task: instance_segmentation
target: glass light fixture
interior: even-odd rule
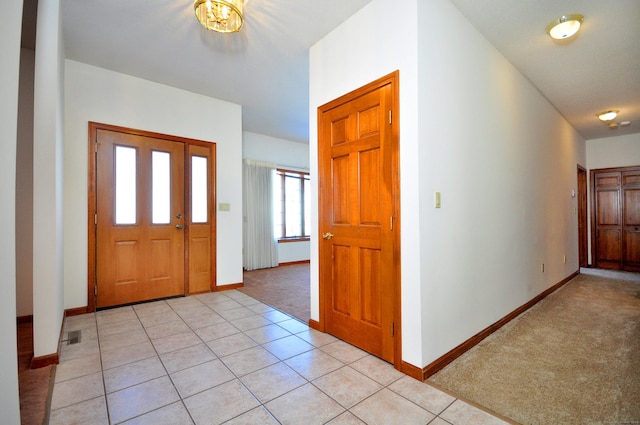
[[[609,111],[604,111],[597,114],[596,115],[601,121],[605,122],[614,120],[616,118],[619,111],[617,110],[607,110]]]
[[[223,33],[230,33],[239,31],[243,23],[243,0],[195,0],[194,5],[195,14],[199,22],[207,29]]]
[[[577,14],[563,15],[548,25],[546,29],[547,33],[554,39],[559,40],[569,38],[578,32],[584,19],[583,15]]]

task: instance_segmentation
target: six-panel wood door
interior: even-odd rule
[[[96,251],[97,308],[185,294],[184,269],[184,144],[156,138],[100,129],[97,132],[97,178]]]
[[[396,215],[397,177],[397,143],[392,136],[392,83],[364,87],[319,109],[319,157],[320,277],[323,312],[322,319],[326,331],[387,361],[394,363],[394,311],[396,300],[398,261],[396,249],[399,226]]]

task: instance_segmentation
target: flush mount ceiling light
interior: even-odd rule
[[[617,116],[619,111],[617,110],[607,110],[609,111],[604,111],[597,114],[596,115],[601,121],[606,122],[614,120]]]
[[[577,14],[571,14],[562,16],[548,25],[546,29],[547,32],[553,39],[560,40],[568,38],[572,36],[578,32],[584,19],[583,15]]]
[[[194,5],[195,14],[199,22],[207,29],[223,33],[230,33],[239,31],[243,23],[243,0],[195,0]]]

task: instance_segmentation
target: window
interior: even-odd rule
[[[310,188],[309,173],[278,169],[274,173],[274,234],[277,239],[281,240],[302,239],[309,238],[310,234]]]

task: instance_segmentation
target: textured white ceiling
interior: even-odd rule
[[[243,126],[244,130],[296,141],[308,142],[308,48],[371,0],[247,0],[245,25],[238,34],[224,35],[205,30],[195,19],[191,0],[61,0],[65,49],[68,58],[243,105]],[[640,0],[451,0],[473,25],[527,77],[586,139],[605,137],[640,131]],[[553,42],[544,31],[547,24],[561,15],[581,12],[585,17],[583,29],[574,39],[560,43]],[[620,120],[632,120],[631,127],[611,130],[595,118],[594,113],[609,108],[621,109]]]

